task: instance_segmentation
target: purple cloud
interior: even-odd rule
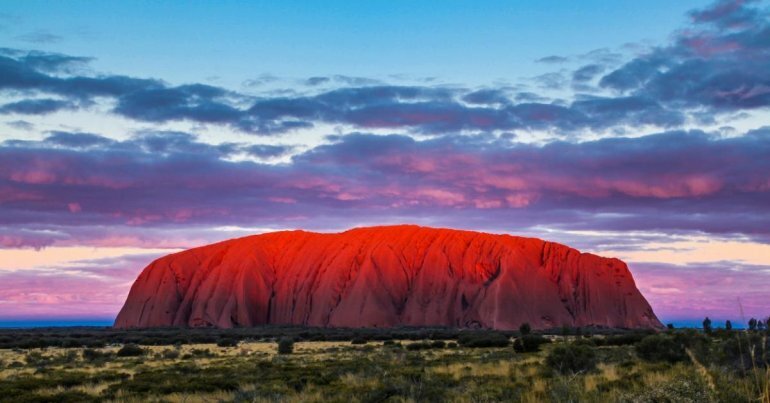
[[[732,262],[718,262],[705,264],[675,265],[656,263],[639,263],[631,265],[638,288],[650,302],[658,316],[670,321],[686,319],[711,317],[730,320],[736,323],[744,322],[751,317],[764,318],[770,316],[770,302],[767,291],[770,287],[770,267],[748,265]]]
[[[0,317],[5,319],[20,318],[76,318],[109,317],[114,316],[122,306],[131,284],[144,266],[159,255],[153,254],[143,254],[75,262],[71,264],[0,272]]]
[[[739,234],[768,239],[770,195],[770,132],[766,129],[731,138],[722,138],[702,132],[669,132],[637,138],[618,138],[579,143],[558,142],[537,147],[489,137],[447,137],[419,142],[407,136],[356,134],[332,137],[332,142],[294,156],[290,164],[273,165],[225,160],[226,156],[255,150],[269,154],[283,150],[233,144],[210,145],[198,142],[192,134],[168,132],[144,133],[124,142],[109,141],[94,135],[53,136],[41,142],[6,142],[0,149],[0,227],[40,227],[139,226],[146,228],[173,228],[183,226],[239,225],[270,227],[300,226],[312,228],[339,228],[339,223],[360,220],[390,222],[400,217],[424,217],[453,226],[508,229],[546,226],[564,229],[695,231],[718,234]]]

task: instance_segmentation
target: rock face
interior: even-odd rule
[[[169,255],[153,262],[139,276],[115,322],[117,328],[180,326],[225,328],[266,324],[291,324],[327,327],[441,326],[516,329],[525,321],[535,328],[590,325],[625,328],[662,327],[649,305],[637,289],[626,264],[621,261],[580,252],[566,246],[537,239],[446,229],[405,226],[359,228],[336,234],[324,234],[301,231],[283,231],[230,240]]]

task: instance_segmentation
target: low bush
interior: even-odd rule
[[[202,348],[200,349],[192,349],[191,352],[192,356],[201,358],[208,357],[212,357],[215,355],[208,349]]]
[[[472,333],[465,333],[460,335],[458,339],[459,344],[464,347],[477,348],[482,347],[505,347],[510,344],[510,340],[506,335],[496,332],[482,332],[478,333],[474,332]]]
[[[119,357],[130,357],[141,356],[145,354],[146,350],[142,348],[135,344],[125,344],[122,348],[117,351],[116,355]]]
[[[717,363],[742,373],[743,372],[753,368],[766,368],[770,367],[770,338],[756,333],[748,333],[746,334],[737,334],[733,337],[723,341],[715,355]]]
[[[638,356],[644,360],[652,362],[666,362],[673,363],[683,361],[687,358],[684,345],[670,337],[662,334],[648,336],[643,339],[635,346],[635,350]]]
[[[424,341],[411,343],[406,345],[406,349],[412,351],[434,349],[442,349],[446,347],[447,343],[442,340],[435,340],[433,341]]]
[[[518,338],[514,341],[513,345],[513,349],[517,352],[522,353],[535,352],[539,351],[541,345],[546,344],[550,342],[550,340],[540,335],[535,335],[529,334]]]
[[[51,360],[49,357],[45,357],[41,352],[35,351],[30,351],[26,354],[25,359],[27,365],[32,366],[36,366],[38,367],[47,365]]]
[[[638,402],[712,402],[717,400],[704,380],[696,376],[687,376],[682,378],[667,380],[657,384],[652,385],[640,393],[627,395],[622,397],[621,401]]]
[[[225,347],[223,348],[232,347],[237,347],[239,341],[236,339],[228,338],[224,338],[219,340],[218,339],[217,346],[220,347]]]
[[[574,374],[591,371],[596,368],[596,353],[594,348],[589,345],[582,343],[572,343],[559,345],[553,348],[546,357],[546,365],[550,368],[562,374]]]
[[[162,353],[162,357],[166,359],[176,359],[180,357],[180,351],[177,349],[165,349]]]
[[[406,345],[406,349],[410,351],[415,351],[431,349],[432,348],[431,343],[427,342],[414,342]]]
[[[351,344],[356,345],[362,345],[367,344],[367,340],[365,338],[361,337],[356,337],[351,340]]]
[[[650,334],[644,333],[629,333],[627,334],[613,335],[602,338],[596,338],[595,343],[599,346],[618,346],[633,345],[640,342],[644,338]]]
[[[107,358],[111,355],[108,353],[97,350],[95,349],[87,348],[82,351],[82,356],[83,360],[91,362]]]

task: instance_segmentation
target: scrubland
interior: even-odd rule
[[[770,402],[768,335],[762,332],[718,331],[708,335],[690,330],[669,331],[657,334],[646,333],[547,335],[478,331],[416,330],[408,332],[355,331],[336,333],[274,329],[257,338],[242,332],[217,332],[216,342],[194,342],[197,337],[181,338],[173,344],[164,344],[150,332],[126,333],[136,342],[108,343],[92,335],[80,337],[88,347],[71,346],[9,347],[35,338],[29,334],[8,340],[13,331],[0,332],[0,369],[0,400],[12,402],[78,402],[101,401],[138,402],[426,402],[434,401],[471,402]],[[46,336],[54,346],[62,336]],[[283,353],[277,352],[280,339]]]

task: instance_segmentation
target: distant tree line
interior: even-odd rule
[[[198,328],[115,329],[107,327],[85,327],[18,329],[0,329],[0,349],[57,347],[70,348],[79,347],[98,348],[110,345],[168,345],[213,343],[223,347],[232,347],[243,341],[275,341],[285,337],[295,341],[356,341],[362,343],[373,341],[400,340],[453,340],[468,346],[498,345],[513,338],[521,338],[515,346],[524,351],[542,343],[539,338],[525,336],[537,336],[558,335],[582,338],[598,335],[606,336],[599,343],[617,345],[637,343],[644,336],[656,333],[655,329],[635,330],[594,327],[570,327],[533,331],[529,323],[522,323],[517,331],[503,331],[438,327],[354,328],[318,328],[299,326],[280,326],[274,325],[232,329]],[[770,318],[761,320],[753,318],[748,321],[748,332],[770,332]],[[714,330],[710,318],[705,318],[703,322],[703,333],[711,334]],[[729,320],[725,325],[724,331],[732,331],[733,325]],[[668,324],[668,331],[675,331],[673,324]]]
[[[770,316],[764,319],[750,318],[747,323],[747,329],[752,332],[756,331],[763,332],[765,331],[770,332]],[[707,317],[703,320],[702,325],[703,331],[708,334],[712,333],[714,329],[713,328],[711,319]],[[728,331],[732,330],[733,328],[732,322],[730,320],[726,320],[724,329]],[[673,329],[673,325],[669,324],[669,329]]]

